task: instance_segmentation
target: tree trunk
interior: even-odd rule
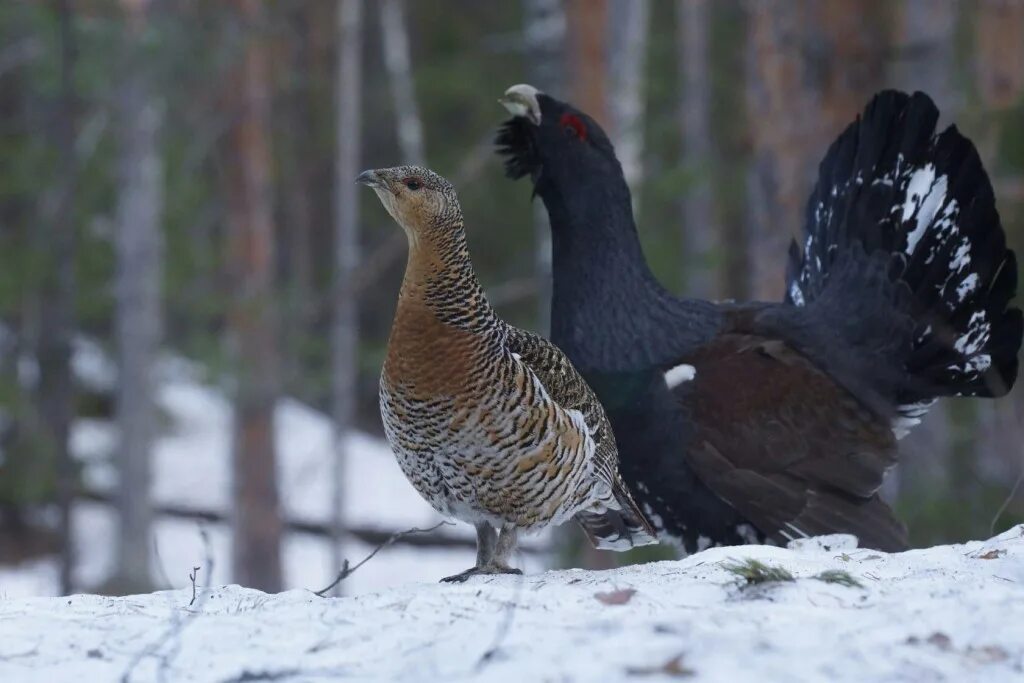
[[[359,173],[361,121],[363,0],[341,0],[338,9],[338,55],[336,93],[336,105],[335,252],[335,282],[332,313],[332,413],[335,447],[333,545],[333,564],[339,571],[342,563],[341,544],[344,532],[343,505],[343,487],[345,479],[345,440],[354,418],[358,375],[358,301],[352,287],[352,277],[359,263],[359,201],[354,177]],[[404,150],[410,154],[422,154],[421,140],[419,149]],[[414,133],[405,141],[415,146],[417,137]],[[408,74],[408,54],[406,49],[405,56],[406,74]],[[400,12],[400,7],[396,5],[391,10]],[[398,27],[402,29],[400,13]]]
[[[632,192],[634,215],[639,215],[639,188],[643,178],[644,121],[646,108],[646,61],[650,21],[650,6],[648,0],[610,0],[610,40],[609,53],[615,57],[608,60],[610,90],[616,94],[608,102],[612,136],[626,181]]]
[[[57,0],[56,5],[59,27],[60,94],[54,135],[59,161],[56,184],[51,199],[45,207],[45,233],[41,234],[40,253],[47,255],[46,276],[41,287],[37,357],[39,368],[38,401],[46,448],[56,465],[58,525],[61,547],[60,570],[60,590],[65,595],[72,591],[73,547],[70,512],[76,477],[68,442],[73,410],[73,385],[70,363],[72,337],[74,330],[74,306],[76,230],[75,215],[79,167],[76,145],[77,96],[73,77],[77,59],[77,45],[73,10],[69,0]]]
[[[414,82],[412,77],[409,41],[405,21],[405,0],[380,0],[379,4],[384,62],[388,73],[394,109],[399,146],[404,164],[425,165],[423,129],[416,100]]]
[[[116,330],[119,366],[116,415],[120,436],[118,453],[120,476],[117,503],[120,525],[117,543],[116,592],[131,593],[152,591],[149,559],[151,542],[150,463],[152,444],[157,426],[155,370],[162,332],[161,285],[163,268],[161,222],[163,202],[162,165],[159,153],[160,107],[153,94],[142,46],[149,2],[123,1],[127,19],[124,71],[117,103],[119,143],[119,195],[115,239],[117,262],[116,293],[117,297]]]
[[[846,0],[821,0],[809,3],[804,25],[807,32],[805,56],[805,73],[820,97],[822,118],[811,160],[810,176],[812,180],[829,144],[862,112],[870,97],[886,85],[885,75],[892,39],[886,13],[889,8],[885,0],[861,0],[857,3]],[[807,185],[806,196],[810,194],[811,186]]]
[[[748,109],[754,151],[750,178],[751,242],[750,246],[753,295],[758,299],[779,300],[784,287],[784,259],[788,240],[802,226],[802,208],[809,193],[811,158],[816,151],[814,143],[819,137],[815,128],[821,125],[817,99],[809,88],[804,69],[805,17],[799,2],[775,1],[750,3],[750,40],[748,48]]]
[[[974,30],[976,51],[974,61],[977,89],[989,112],[984,129],[975,136],[975,141],[994,176],[993,181],[998,188],[1002,179],[989,161],[1002,151],[999,144],[1015,138],[1006,128],[1010,126],[1020,127],[1020,119],[997,114],[1019,106],[1024,88],[1024,3],[1005,0],[983,0],[969,5],[975,14]],[[1019,477],[1024,477],[1024,451],[1021,447],[1024,425],[1024,404],[1019,390],[998,401],[987,401],[978,406],[979,421],[976,445],[979,454],[977,468],[980,480],[1006,486],[1008,500],[1006,509],[996,525],[997,530],[1006,529],[1024,509],[1024,484],[1018,484]],[[1020,215],[1022,194],[1011,195],[997,190],[1009,242],[1019,244],[1019,232],[1007,216]],[[1012,487],[1018,486],[1016,496],[1010,499]]]
[[[610,113],[607,101],[607,82],[609,71],[607,67],[608,9],[606,0],[569,0],[566,5],[566,15],[568,30],[570,87],[571,101],[582,110],[591,116],[607,130],[609,126]],[[617,560],[615,553],[599,551],[581,537],[576,530],[567,528],[567,541],[570,545],[570,553],[582,543],[579,563],[588,568],[608,568],[616,566]]]
[[[978,90],[986,106],[995,109],[1006,109],[1018,104],[1024,88],[1024,3],[1017,0],[982,0],[974,5],[977,15],[975,24],[976,62],[975,74]]]
[[[904,0],[898,17],[896,58],[892,68],[892,83],[906,91],[922,90],[934,98],[946,121],[955,118],[956,99],[952,81],[955,63],[955,27],[957,15],[957,0]],[[886,478],[883,494],[889,501],[901,496],[920,500],[920,492],[927,490],[945,490],[949,485],[948,474],[952,456],[951,417],[948,402],[940,402],[929,411],[929,415],[900,443],[900,462]]]
[[[274,421],[274,410],[278,392],[279,367],[273,285],[274,247],[271,174],[269,78],[265,39],[256,32],[264,30],[260,0],[234,0],[245,40],[244,52],[230,88],[235,100],[229,139],[233,160],[228,171],[229,246],[228,257],[234,295],[228,316],[237,365],[238,383],[236,399],[233,456],[234,489],[233,576],[238,583],[269,592],[280,591],[282,582],[280,553],[281,525],[278,500]]]
[[[683,145],[683,165],[691,182],[682,204],[683,224],[682,240],[685,274],[684,295],[713,300],[719,296],[715,264],[718,248],[719,227],[714,210],[712,188],[711,86],[708,36],[710,32],[710,0],[680,0],[677,4],[677,32],[681,93],[679,112]]]
[[[609,128],[609,114],[606,94],[607,88],[607,51],[608,13],[607,0],[567,0],[566,6],[568,33],[568,40],[570,47],[571,97],[574,104],[593,118],[604,128]]]
[[[528,60],[529,82],[542,91],[562,96],[565,80],[565,65],[566,19],[565,9],[561,0],[524,0],[524,47]],[[551,262],[551,236],[548,216],[542,202],[533,202],[534,272],[537,295],[537,329],[546,332],[549,328],[552,279]]]
[[[898,47],[892,70],[893,82],[900,88],[907,91],[921,90],[933,97],[944,115],[953,104],[952,79],[955,67],[955,30],[958,0],[903,0],[897,24]]]
[[[751,206],[753,242],[751,246],[754,296],[763,300],[780,300],[784,287],[785,255],[789,239],[802,230],[805,206],[814,182],[814,172],[828,145],[863,108],[869,98],[883,83],[887,39],[881,2],[856,3],[843,0],[801,1],[766,0],[749,4],[751,37],[748,55],[748,107],[754,151]]]

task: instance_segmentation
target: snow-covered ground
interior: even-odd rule
[[[152,492],[154,503],[227,514],[230,510],[232,407],[224,391],[203,381],[199,368],[179,358],[165,358],[159,369],[158,403],[167,421],[154,446]],[[331,420],[302,403],[287,398],[280,401],[275,414],[278,478],[284,517],[295,521],[327,523],[332,519],[333,455]],[[389,532],[431,527],[442,520],[404,478],[388,445],[381,439],[357,431],[346,438],[343,515],[348,525]],[[191,585],[188,576],[194,566],[213,565],[212,583],[230,583],[230,530],[226,524],[201,524],[181,518],[160,517],[154,525],[153,578],[157,586],[180,587]],[[414,581],[433,581],[471,566],[476,556],[471,548],[413,548],[394,544],[375,557],[373,571],[355,573],[345,585],[347,594],[357,594]],[[76,586],[100,586],[113,572],[116,517],[110,506],[80,501],[73,509]],[[117,436],[115,426],[107,420],[79,419],[72,425],[71,450],[84,465],[85,484],[95,492],[113,493],[118,476],[112,462]],[[322,588],[337,574],[326,538],[291,532],[285,536],[282,552],[286,588]],[[0,557],[0,597],[54,596],[59,592],[56,560],[37,560],[15,566],[4,565]],[[73,358],[77,380],[97,391],[112,388],[116,371],[107,355],[95,344],[78,339]],[[355,564],[374,549],[354,538],[343,543],[343,555]],[[474,534],[468,525],[455,524],[438,530],[446,535],[472,539]],[[524,553],[519,560],[531,571],[544,568],[543,556]],[[526,546],[538,547],[547,537],[527,539]]]
[[[686,559],[597,572],[577,570],[473,579],[462,585],[423,584],[352,597],[326,600],[298,590],[272,596],[232,586],[201,589],[193,606],[191,589],[122,598],[86,596],[0,600],[0,681],[257,681],[401,680],[406,681],[666,681],[684,677],[700,681],[1024,681],[1024,525],[987,541],[890,554],[843,546],[843,538],[816,539],[792,549],[759,546],[712,549]],[[724,564],[750,559],[790,570],[795,580],[746,586]],[[844,585],[813,578],[828,570],[843,570],[861,585]]]

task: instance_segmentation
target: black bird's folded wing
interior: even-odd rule
[[[769,538],[781,543],[798,537],[834,533],[838,530],[858,535],[862,546],[893,551],[906,547],[906,531],[876,494],[886,472],[896,461],[896,442],[887,420],[879,418],[813,364],[780,340],[728,333],[684,360],[694,368],[692,379],[675,386],[675,393],[698,427],[686,457],[701,480]]]

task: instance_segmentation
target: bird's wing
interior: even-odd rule
[[[896,461],[896,443],[889,421],[872,412],[805,357],[780,340],[745,334],[725,334],[665,370],[665,382],[697,426],[687,459],[703,482],[775,541],[844,531],[857,534],[863,545],[887,550],[906,546],[906,531],[876,495],[885,473]]]
[[[576,517],[596,547],[619,550],[656,542],[656,532],[629,492],[618,470],[618,453],[610,423],[601,404],[596,395],[561,350],[544,338],[526,331],[510,327],[507,343],[518,362],[526,366],[561,410],[567,411],[581,428],[583,437],[594,441],[594,470],[608,487],[613,498],[607,502],[613,507],[603,511],[579,513]]]
[[[610,483],[617,469],[617,453],[611,427],[601,405],[596,396],[563,353],[553,344],[544,338],[526,331],[510,327],[507,344],[509,349],[522,364],[536,377],[560,410],[578,412],[582,417],[583,427],[581,436],[594,441],[596,463],[600,474]]]

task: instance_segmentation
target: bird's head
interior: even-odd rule
[[[417,242],[423,237],[439,230],[448,230],[462,226],[462,213],[453,187],[446,179],[431,170],[416,166],[400,166],[389,168],[363,171],[357,178],[356,182],[369,186],[377,195],[384,207],[396,222],[404,229],[411,240]]]
[[[543,194],[545,184],[564,187],[581,182],[588,184],[595,180],[622,179],[622,171],[609,138],[594,119],[569,104],[556,99],[525,83],[509,87],[499,101],[513,116],[500,127],[496,142],[499,154],[505,157],[506,174],[515,180],[529,174],[537,192]]]

